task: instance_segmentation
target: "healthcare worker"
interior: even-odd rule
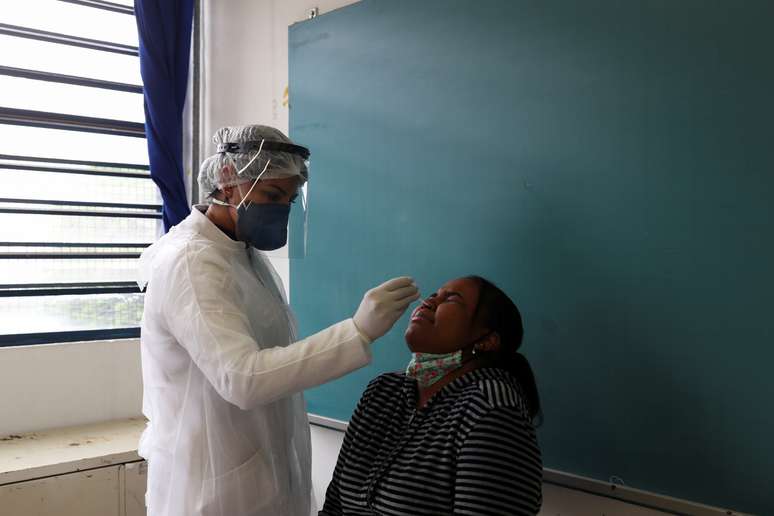
[[[144,253],[140,261],[140,287],[147,285],[141,340],[144,391],[143,412],[150,422],[141,439],[139,453],[148,460],[147,515],[153,516],[308,516],[314,509],[312,502],[310,432],[301,391],[339,377],[371,362],[370,344],[387,332],[419,294],[411,278],[396,278],[367,292],[354,316],[300,341],[277,274],[262,252],[285,245],[290,205],[308,177],[308,149],[295,145],[274,127],[254,126],[221,128],[213,137],[219,152],[202,163],[199,178],[200,190],[211,195],[209,206],[195,206],[189,216]]]

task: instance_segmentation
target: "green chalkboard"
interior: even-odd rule
[[[412,274],[426,294],[450,278],[476,273],[499,283],[524,311],[526,333],[524,351],[535,368],[545,408],[545,423],[539,433],[546,466],[607,481],[614,474],[630,486],[745,511],[774,514],[774,333],[774,29],[774,2],[767,0],[562,0],[548,1],[367,0],[289,28],[291,137],[312,149],[308,257],[291,263],[291,299],[306,335],[353,313],[366,289],[394,275]],[[383,371],[403,369],[409,357],[402,340],[406,319],[374,347],[374,365],[307,393],[309,412],[347,420],[367,381]]]

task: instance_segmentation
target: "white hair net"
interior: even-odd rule
[[[262,179],[275,179],[300,176],[302,184],[308,179],[308,163],[300,154],[263,148],[259,154],[256,147],[248,152],[231,152],[224,150],[213,155],[203,161],[200,168],[198,179],[201,194],[210,195],[216,190],[254,180],[266,169]],[[251,141],[257,147],[261,141],[271,142],[294,144],[289,138],[276,128],[260,125],[222,127],[213,135],[213,143],[221,147],[227,144],[245,144]]]

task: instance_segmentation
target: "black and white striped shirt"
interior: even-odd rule
[[[454,380],[435,395],[424,408],[416,410],[417,382],[399,373],[384,374],[370,382],[351,419],[320,516],[347,515],[536,515],[542,503],[542,460],[535,433],[516,379],[503,369],[487,368],[470,372]]]

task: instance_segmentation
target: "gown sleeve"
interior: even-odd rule
[[[158,282],[167,287],[161,312],[168,329],[179,344],[186,349],[191,358],[223,399],[245,410],[250,409],[327,382],[368,364],[371,359],[370,347],[358,331],[351,319],[344,320],[314,335],[284,347],[261,341],[261,350],[256,341],[262,336],[253,334],[248,318],[238,299],[229,264],[219,253],[200,249],[194,251],[186,249]]]

